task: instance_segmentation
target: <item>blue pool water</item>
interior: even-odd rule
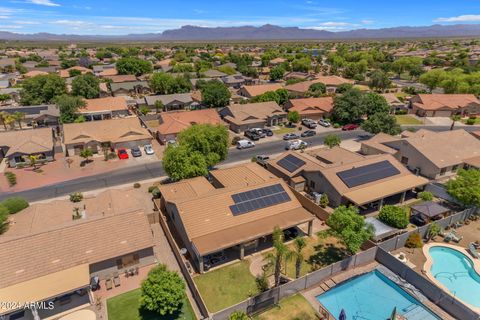
[[[338,285],[326,292],[316,297],[316,298],[334,317],[338,317],[342,309],[344,309],[348,320],[384,320],[389,318],[395,306],[398,313],[404,315],[410,320],[429,320],[440,319],[427,309],[417,300],[380,272],[376,270],[352,279]]]
[[[480,307],[480,275],[475,271],[471,259],[462,253],[454,249],[441,246],[434,246],[429,249],[429,253],[433,261],[430,271],[433,276],[441,283],[455,296],[459,299],[475,307]]]

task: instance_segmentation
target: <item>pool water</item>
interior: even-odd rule
[[[480,276],[475,270],[471,259],[457,250],[442,246],[434,246],[429,249],[429,253],[433,261],[430,273],[441,283],[457,298],[475,307],[480,307]]]
[[[326,292],[316,297],[316,298],[333,316],[338,318],[342,309],[344,309],[348,320],[384,320],[390,317],[395,306],[398,313],[403,315],[410,320],[424,320],[439,319],[421,303],[380,272],[376,270],[352,279],[338,285]]]

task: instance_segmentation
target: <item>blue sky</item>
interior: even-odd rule
[[[262,25],[268,23],[283,26],[293,26],[338,31],[361,28],[378,28],[410,25],[414,26],[435,24],[480,23],[480,0],[405,0],[401,1],[357,0],[235,0],[136,0],[132,1],[120,0],[0,0],[0,30],[22,33],[49,32],[53,33],[96,34],[120,34],[160,32],[186,25],[192,25],[212,27],[219,26]]]

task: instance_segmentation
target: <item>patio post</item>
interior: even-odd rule
[[[401,195],[400,203],[404,204],[403,203],[405,202],[406,194],[407,191],[404,191]]]
[[[202,275],[204,272],[204,260],[203,256],[199,256],[198,258],[199,262],[199,271]]]
[[[313,234],[313,221],[314,220],[308,222],[308,236],[312,236]]]
[[[384,198],[382,198],[381,200],[380,198],[378,209],[380,211],[382,209],[384,201]]]
[[[240,260],[243,260],[244,258],[245,250],[245,246],[242,242],[242,244],[240,244]]]

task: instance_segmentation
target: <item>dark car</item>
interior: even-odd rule
[[[256,141],[260,139],[260,137],[257,133],[253,131],[248,130],[244,132],[244,136],[250,139],[251,140]]]
[[[411,222],[412,223],[418,226],[423,226],[428,223],[427,222],[426,219],[425,219],[419,214],[415,215],[413,215],[410,220]]]
[[[261,130],[264,132],[263,133],[267,136],[273,136],[273,131],[269,129],[265,128]]]
[[[314,136],[316,135],[316,131],[312,130],[308,130],[306,131],[302,133],[301,132],[301,137],[309,137]]]
[[[138,157],[142,156],[142,153],[139,147],[135,147],[131,148],[131,153],[133,157]]]
[[[354,130],[360,127],[358,126],[360,125],[354,124],[347,124],[342,127],[343,132],[344,131],[349,131]]]

